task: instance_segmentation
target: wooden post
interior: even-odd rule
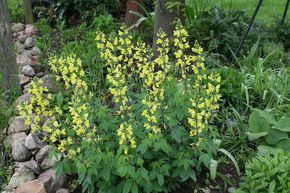
[[[33,22],[33,17],[31,4],[31,0],[23,0],[24,11],[25,17],[25,22],[28,24],[32,24]]]
[[[5,93],[9,93],[7,92],[14,90],[18,91],[20,90],[18,73],[15,53],[14,52],[12,37],[10,30],[10,23],[9,19],[8,10],[7,0],[0,0],[0,69],[3,81],[2,82]]]

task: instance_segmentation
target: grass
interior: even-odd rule
[[[216,5],[229,10],[242,10],[246,11],[249,15],[252,15],[259,1],[260,0],[194,0],[197,1],[200,5],[204,6],[205,4],[206,9],[208,9]],[[286,2],[286,0],[279,0],[281,1],[273,0],[264,0],[262,4],[261,8],[256,18],[262,22],[269,23],[277,18],[281,19],[285,8]],[[286,18],[290,18],[290,14],[288,14]]]

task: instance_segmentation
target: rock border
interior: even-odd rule
[[[43,193],[70,192],[62,187],[66,185],[67,177],[64,173],[57,177],[53,168],[52,168],[55,163],[61,159],[60,157],[52,159],[48,157],[52,147],[43,143],[40,139],[41,135],[32,133],[30,126],[25,125],[25,121],[24,117],[17,115],[11,120],[7,131],[8,135],[7,139],[6,139],[12,148],[12,156],[15,163],[15,168],[14,173],[5,189],[2,193]],[[16,106],[21,103],[26,101],[29,102],[31,96],[26,92],[29,87],[31,81],[35,76],[43,80],[43,85],[47,87],[52,87],[53,81],[51,76],[45,75],[44,66],[39,63],[39,59],[41,56],[41,51],[35,44],[38,31],[33,25],[18,23],[12,25],[11,30],[12,30],[16,54],[16,59],[19,70],[20,83],[23,94],[16,100],[15,104]]]

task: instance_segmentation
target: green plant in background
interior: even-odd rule
[[[252,158],[246,162],[245,171],[245,176],[242,181],[240,189],[235,191],[235,193],[258,193],[256,192],[263,193],[285,193],[289,192],[290,186],[290,154],[285,152],[280,149],[271,148],[263,146],[260,146],[257,154]]]
[[[250,116],[249,121],[248,136],[251,141],[259,139],[260,143],[261,143],[276,147],[283,149],[288,152],[289,150],[290,144],[290,140],[288,134],[290,131],[290,117],[286,117],[282,116],[277,122],[272,113],[265,110],[254,109]]]
[[[209,73],[204,64],[204,59],[201,55],[203,49],[197,44],[192,48],[187,41],[188,32],[179,26],[174,33],[174,42],[173,57],[169,58],[169,41],[164,32],[159,34],[158,46],[159,56],[153,59],[152,49],[140,42],[135,43],[131,34],[124,28],[118,31],[118,35],[105,36],[103,33],[97,32],[97,50],[95,54],[101,56],[99,67],[82,65],[81,60],[72,55],[65,57],[55,57],[50,60],[50,66],[61,90],[57,93],[48,93],[48,89],[41,86],[43,82],[36,80],[32,82],[29,91],[33,96],[31,104],[27,103],[18,106],[22,116],[27,116],[27,124],[32,124],[33,131],[42,131],[46,135],[45,139],[53,145],[56,151],[64,155],[64,159],[56,167],[57,172],[63,172],[78,174],[78,179],[84,191],[94,192],[97,187],[99,192],[112,193],[120,192],[125,193],[148,192],[166,192],[173,189],[181,183],[187,181],[196,181],[202,165],[209,167],[210,160],[217,149],[212,137],[208,134],[209,126],[213,121],[214,115],[219,106],[220,95],[219,90],[220,76],[215,73]],[[102,96],[94,88],[90,78],[90,73],[98,74],[100,70],[104,74],[105,84],[101,80],[97,82],[97,87],[102,89]],[[41,128],[40,114],[49,117],[49,121]],[[29,116],[33,111],[33,105],[37,114],[34,121]],[[190,49],[193,54],[186,52]]]

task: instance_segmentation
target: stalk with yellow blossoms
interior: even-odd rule
[[[125,155],[128,155],[129,148],[133,149],[136,148],[133,130],[133,125],[132,112],[128,91],[130,75],[129,71],[132,70],[133,60],[133,56],[132,58],[134,47],[132,41],[133,37],[129,34],[128,30],[123,27],[118,32],[118,36],[113,38],[111,37],[107,39],[103,33],[98,33],[96,38],[97,42],[97,46],[101,51],[101,57],[105,60],[106,66],[108,72],[107,79],[110,84],[109,90],[113,97],[113,101],[116,105],[116,109],[117,115],[121,117],[122,121],[117,131],[117,135],[119,138],[119,145],[123,147]]]

